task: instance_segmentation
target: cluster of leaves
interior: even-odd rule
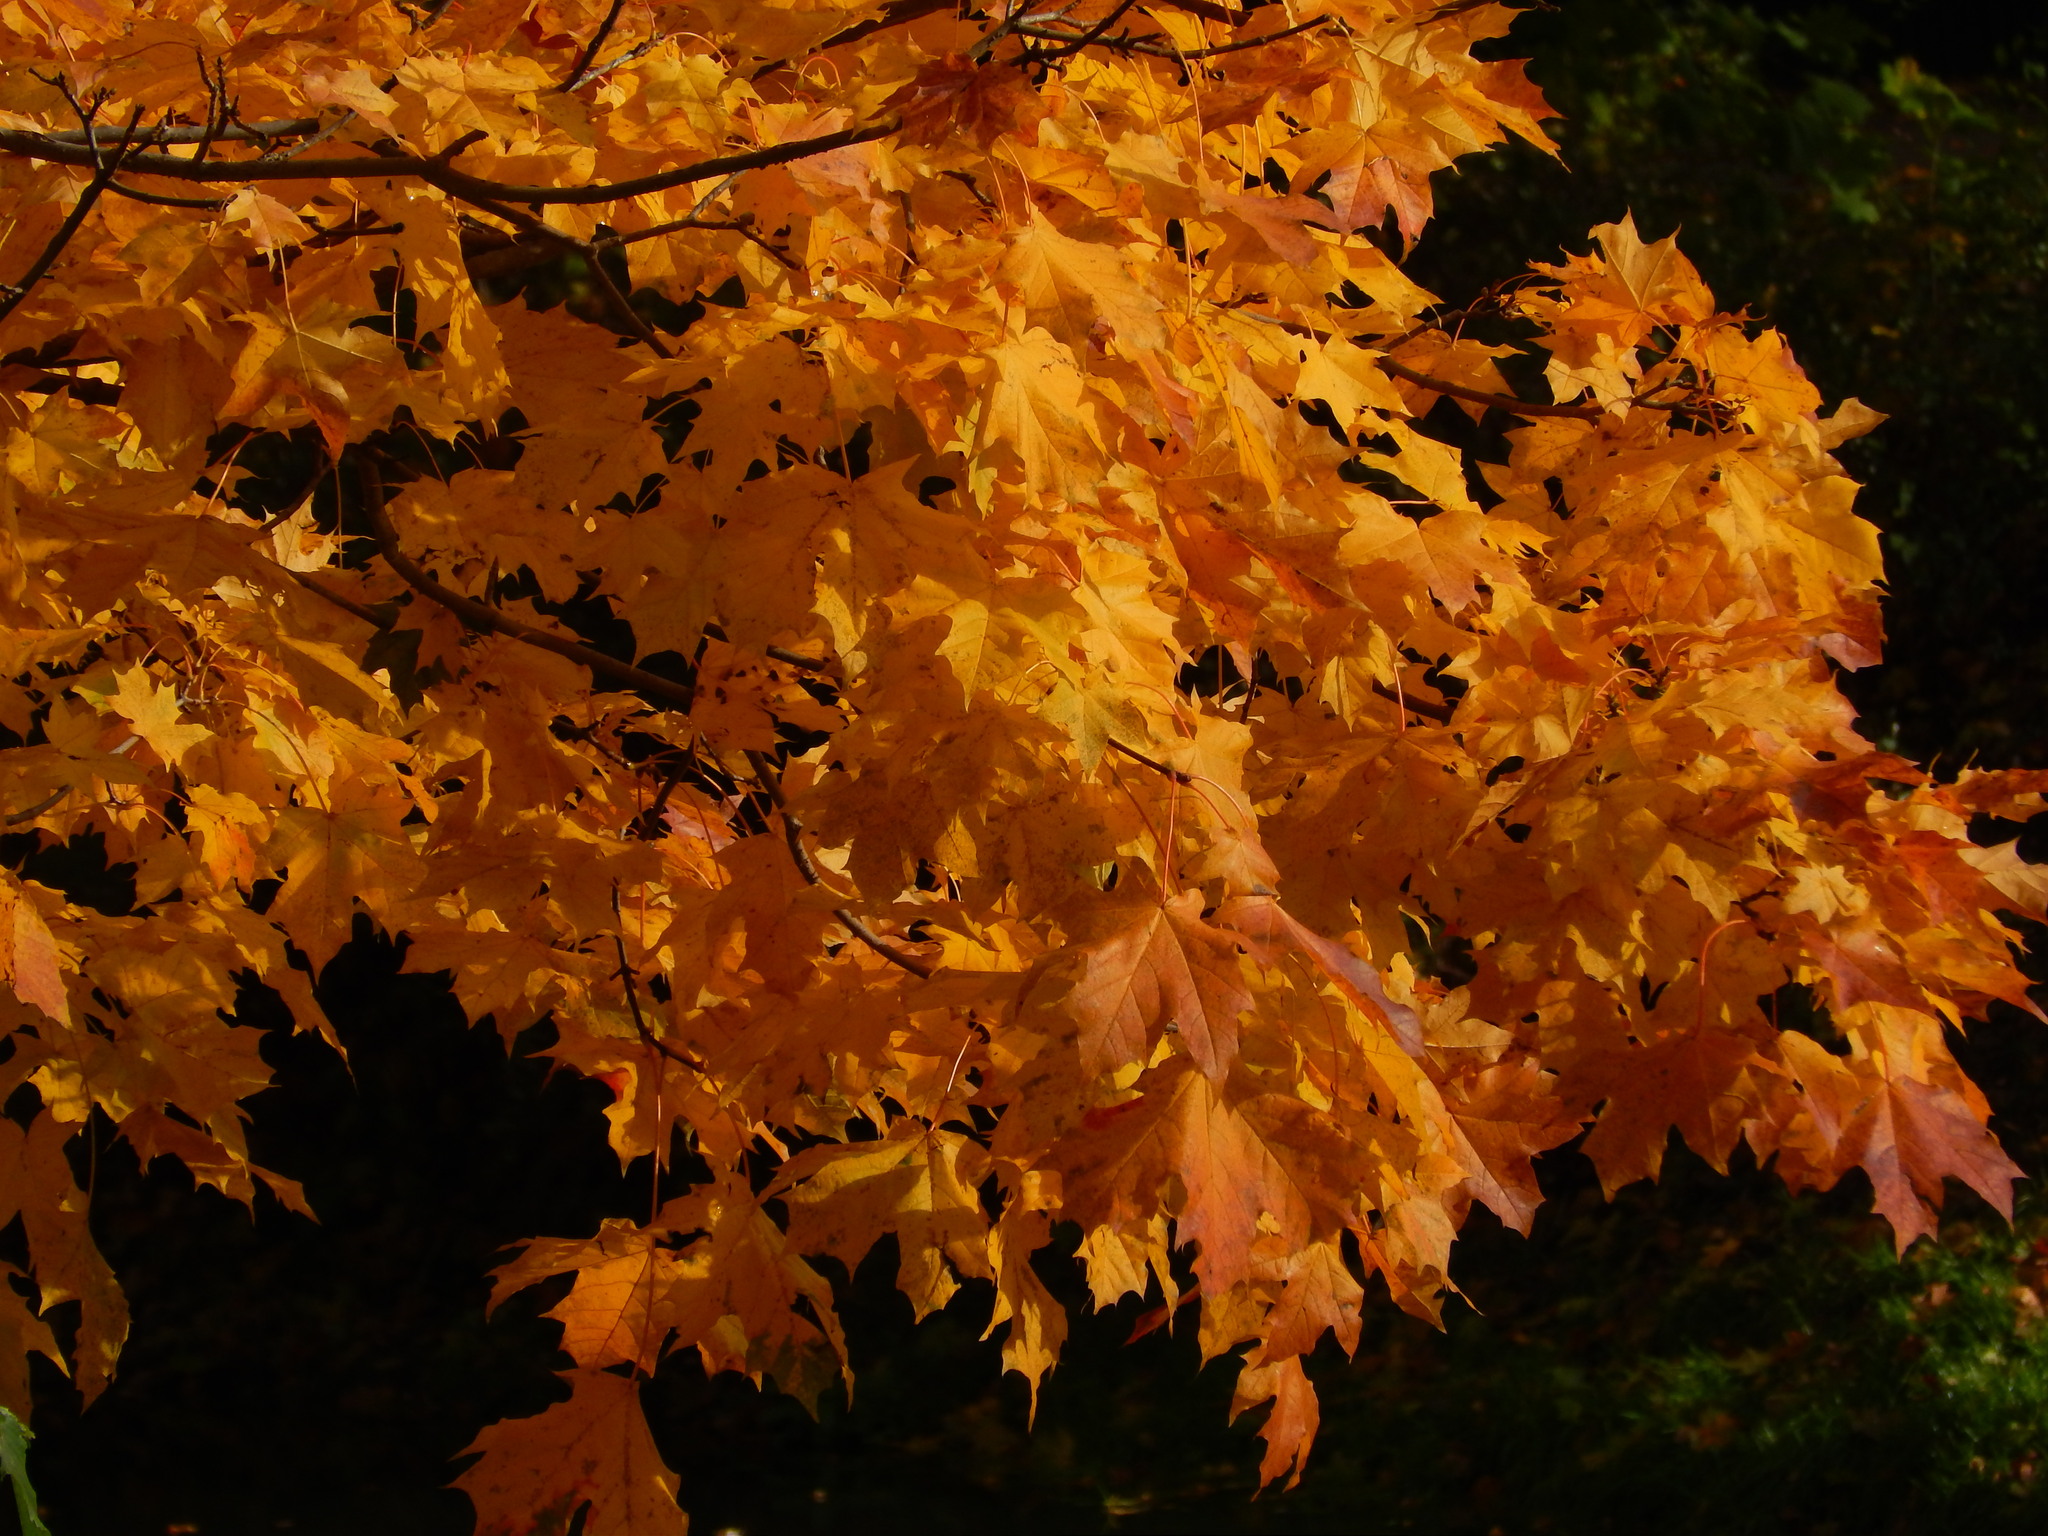
[[[1847,7],[1832,0],[1687,0],[1648,7],[1620,0],[1571,0],[1518,22],[1514,40],[1564,121],[1553,128],[1570,171],[1534,151],[1496,150],[1462,164],[1410,272],[1454,299],[1495,280],[1507,259],[1550,249],[1629,207],[1646,229],[1674,229],[1717,293],[1774,317],[1795,317],[1801,363],[1825,392],[1855,392],[1893,419],[1847,451],[1849,468],[1868,485],[1858,507],[1885,531],[1888,579],[1886,663],[1846,685],[1877,738],[1908,755],[1995,764],[2037,763],[2048,750],[2048,641],[2036,597],[2048,575],[2047,453],[2036,404],[2048,387],[2040,315],[2048,248],[2048,32],[2021,7],[1965,14],[1924,0]]]
[[[1898,1262],[1877,1224],[1840,1197],[1791,1199],[1751,1164],[1725,1179],[1681,1153],[1664,1189],[1633,1188],[1609,1208],[1595,1185],[1554,1190],[1534,1243],[1495,1229],[1461,1243],[1462,1273],[1485,1314],[1463,1313],[1442,1334],[1390,1310],[1368,1318],[1355,1360],[1329,1348],[1312,1364],[1327,1419],[1316,1465],[1297,1491],[1251,1503],[1256,1457],[1201,1425],[1229,1396],[1214,1370],[1180,1408],[1158,1401],[1193,1366],[1191,1344],[1123,1343],[1124,1327],[1086,1322],[1033,1430],[970,1376],[971,1330],[931,1327],[863,1375],[861,1407],[813,1426],[794,1409],[705,1386],[659,1399],[764,1464],[802,1467],[810,1476],[779,1487],[690,1454],[685,1477],[707,1514],[746,1530],[797,1527],[820,1489],[828,1529],[873,1529],[892,1514],[1006,1530],[1481,1532],[1801,1532],[1826,1529],[2031,1531],[2040,1528],[2048,1438],[2048,1333],[2041,1310],[2048,1231],[2024,1204],[2015,1230],[1987,1212],[1957,1219]],[[921,1491],[903,1502],[906,1469]]]
[[[311,983],[366,918],[508,1037],[550,1019],[554,1060],[604,1084],[619,1158],[701,1159],[702,1182],[590,1237],[538,1237],[496,1276],[500,1297],[561,1276],[567,1400],[484,1430],[462,1483],[487,1530],[676,1528],[675,1486],[644,1426],[639,1385],[676,1348],[812,1400],[849,1367],[826,1257],[852,1268],[886,1236],[919,1316],[986,1281],[1006,1366],[1038,1384],[1068,1328],[1031,1257],[1071,1221],[1093,1300],[1197,1301],[1203,1358],[1243,1351],[1232,1411],[1266,1404],[1264,1479],[1299,1473],[1319,1414],[1301,1359],[1327,1334],[1354,1348],[1368,1281],[1433,1318],[1472,1202],[1525,1230],[1539,1198],[1529,1159],[1580,1132],[1608,1190],[1657,1173],[1671,1128],[1717,1167],[1743,1142],[1799,1189],[1865,1170],[1901,1247],[1930,1230],[1949,1175],[2006,1209],[2013,1173],[1943,1032],[2026,990],[2000,910],[2040,911],[2048,888],[2012,848],[1972,842],[1972,818],[2031,815],[2048,775],[1974,772],[1945,785],[1858,737],[1833,675],[1877,660],[1877,544],[1831,451],[1878,419],[1852,401],[1828,416],[1779,335],[1719,309],[1682,256],[1623,223],[1449,313],[1393,259],[1429,218],[1431,173],[1511,132],[1542,148],[1544,104],[1514,66],[1472,56],[1510,20],[1500,5],[1338,0],[1322,10],[1089,0],[1049,13],[945,4],[279,4],[257,17],[171,4],[9,11],[0,113],[7,449],[0,514],[6,805],[20,872],[1,876],[9,1189],[24,1235],[3,1401],[23,1401],[25,1350],[60,1356],[41,1311],[81,1302],[72,1366],[89,1395],[111,1375],[127,1321],[64,1149],[92,1117],[233,1197],[301,1194],[247,1155],[241,1103],[269,1078],[234,1000],[258,983],[323,1032]],[[57,852],[92,841],[132,880],[96,905],[57,876]],[[570,303],[545,305],[565,255],[581,264]]]

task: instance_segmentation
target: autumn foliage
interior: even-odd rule
[[[1544,104],[1516,66],[1472,57],[1512,16],[1491,3],[953,5],[950,0],[473,0],[465,5],[50,1],[0,10],[0,408],[0,763],[12,872],[0,875],[2,1174],[32,1267],[0,1290],[0,1400],[27,1411],[26,1352],[61,1355],[42,1313],[80,1303],[69,1368],[89,1398],[112,1376],[127,1322],[66,1146],[93,1120],[239,1200],[300,1192],[247,1156],[242,1102],[269,1079],[237,989],[274,988],[304,1030],[327,1031],[312,982],[366,921],[510,1039],[546,1020],[556,1062],[607,1084],[616,1153],[710,1170],[644,1219],[534,1239],[495,1275],[498,1297],[564,1273],[565,1400],[482,1431],[461,1480],[488,1532],[680,1530],[684,1523],[637,1387],[675,1349],[810,1399],[848,1375],[833,1283],[887,1237],[919,1317],[984,1281],[1008,1367],[1039,1383],[1067,1327],[1032,1258],[1071,1222],[1097,1305],[1139,1293],[1241,1363],[1236,1407],[1266,1405],[1264,1477],[1298,1476],[1318,1421],[1303,1358],[1327,1332],[1354,1344],[1369,1287],[1433,1317],[1472,1202],[1525,1230],[1539,1199],[1530,1158],[1579,1135],[1609,1188],[1656,1174],[1671,1130],[1717,1166],[1743,1141],[1802,1189],[1863,1169],[1902,1246],[1930,1231],[1949,1176],[2004,1208],[2014,1176],[1943,1033],[2024,989],[2000,911],[2040,912],[2048,884],[1972,820],[2032,814],[2048,774],[1967,772],[1944,784],[1860,738],[1833,674],[1878,660],[1880,554],[1831,450],[1878,419],[1852,401],[1828,415],[1777,333],[1719,309],[1676,248],[1622,223],[1451,312],[1402,273],[1440,168],[1511,133],[1544,147]],[[60,844],[132,871],[133,901],[94,904],[33,877]]]

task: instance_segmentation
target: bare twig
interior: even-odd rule
[[[745,754],[763,791],[774,805],[783,824],[785,841],[800,876],[811,887],[824,887],[825,882],[802,841],[804,829],[801,823],[788,809],[775,768],[765,754],[748,748]],[[848,908],[834,909],[833,915],[852,935],[885,959],[922,979],[932,977],[936,968],[905,953],[875,931]]]
[[[256,536],[268,534],[290,518],[316,493],[322,480],[337,470],[338,466],[323,454],[321,464],[303,486],[287,499],[282,509],[261,523],[255,531]]]
[[[752,214],[744,214],[732,220],[709,220],[692,216],[669,221],[646,229],[602,236],[590,242],[595,247],[632,244],[687,229],[733,232],[738,233],[768,253],[770,257],[789,270],[801,270],[801,265],[784,250],[774,245],[754,231]]]
[[[582,255],[612,317],[664,360],[674,356],[648,323],[632,306],[602,263],[597,244],[552,226],[532,213],[490,200],[465,198],[482,211],[502,219],[529,234]],[[438,168],[419,173],[432,185],[442,186],[442,170]],[[450,158],[466,145],[468,134],[441,152],[441,158]]]
[[[220,198],[183,197],[174,195],[149,192],[125,184],[117,180],[109,180],[108,190],[121,197],[149,205],[217,211],[225,207],[228,199]]]
[[[813,56],[862,39],[873,34],[954,6],[957,0],[893,0],[879,15],[845,28],[821,41],[805,57]],[[785,56],[756,67],[750,79],[758,80],[792,63],[795,56]]]
[[[357,120],[357,114],[353,109],[349,110],[295,145],[274,147],[261,157],[264,161],[279,161],[290,160],[331,139]]]
[[[379,631],[390,630],[394,622],[378,614],[374,610],[332,590],[310,573],[281,567],[283,572],[309,591]]]
[[[313,133],[320,129],[320,118],[308,118],[260,121],[250,124],[237,124],[214,131],[204,124],[164,125],[139,131],[134,141],[139,146],[158,146],[215,142],[270,142],[276,139]],[[81,145],[97,142],[117,143],[119,131],[109,128],[96,128],[89,134],[82,130],[53,131],[43,136],[54,142]]]
[[[1117,4],[1100,20],[1084,33],[1067,35],[1067,39],[1057,50],[1039,55],[1033,62],[1042,64],[1052,62],[1081,50],[1098,40],[1135,5],[1136,0],[1118,0]],[[1021,24],[1016,30],[1026,35],[1041,36],[1039,29],[1026,30]]]
[[[594,79],[609,73],[650,53],[668,39],[668,33],[657,32],[640,43],[623,51],[607,62],[591,68],[587,78]]]

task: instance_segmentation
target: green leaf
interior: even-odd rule
[[[33,1434],[10,1410],[0,1406],[0,1470],[11,1483],[23,1536],[52,1536],[39,1515],[36,1495],[28,1476],[26,1465],[27,1445]]]

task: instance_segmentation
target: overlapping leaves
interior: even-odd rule
[[[1877,659],[1880,561],[1830,449],[1875,420],[1851,401],[1827,416],[1778,335],[1721,312],[1672,244],[1606,225],[1596,247],[1447,314],[1390,255],[1422,232],[1432,171],[1544,115],[1516,67],[1471,58],[1509,19],[1501,6],[1338,0],[1321,11],[1088,1],[1051,14],[933,4],[513,4],[454,7],[49,7],[0,20],[21,69],[0,86],[5,458],[0,507],[5,814],[29,861],[0,879],[9,1083],[40,1095],[5,1192],[24,1217],[39,1307],[83,1301],[76,1367],[90,1391],[110,1373],[126,1322],[61,1149],[92,1113],[237,1198],[296,1188],[248,1162],[239,1105],[268,1075],[231,1009],[252,976],[324,1031],[310,982],[366,917],[509,1037],[546,1018],[560,1062],[606,1083],[620,1157],[700,1156],[713,1179],[640,1222],[535,1240],[499,1274],[500,1293],[558,1275],[571,1396],[543,1415],[486,1429],[462,1481],[491,1531],[676,1528],[675,1491],[640,1418],[635,1383],[677,1348],[812,1398],[846,1370],[830,1277],[889,1239],[920,1315],[980,1284],[1010,1368],[1042,1380],[1066,1330],[1032,1257],[1072,1221],[1096,1302],[1196,1286],[1205,1355],[1243,1351],[1238,1408],[1268,1404],[1266,1477],[1300,1473],[1317,1417],[1302,1359],[1327,1331],[1351,1345],[1369,1286],[1433,1315],[1472,1200],[1525,1228],[1539,1199],[1529,1159],[1580,1132],[1610,1186],[1655,1173],[1671,1130],[1717,1162],[1744,1139],[1802,1186],[1865,1170],[1903,1243],[1926,1232],[1950,1175],[2002,1205],[2013,1177],[1943,1031],[2024,990],[2000,912],[2042,909],[2037,872],[1969,837],[1973,818],[2031,815],[2048,777],[1974,773],[1942,785],[1860,739],[1831,674]],[[35,880],[34,850],[83,836],[135,870],[133,906],[107,912]],[[57,1353],[24,1302],[19,1347]]]

